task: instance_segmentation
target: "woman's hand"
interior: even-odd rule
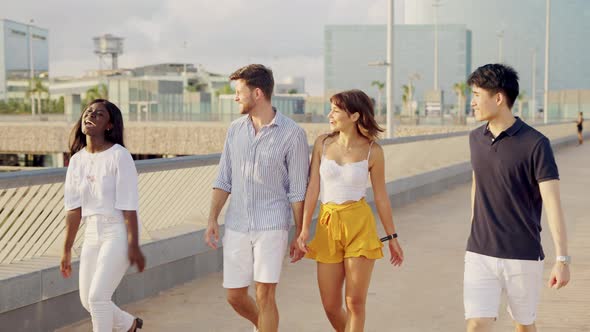
[[[140,249],[139,245],[129,245],[128,252],[128,256],[130,263],[130,265],[137,265],[139,272],[143,272],[143,271],[145,267],[145,258]]]
[[[300,250],[304,252],[304,253],[308,253],[307,242],[307,241],[309,237],[309,232],[307,229],[303,228],[297,240],[297,244]]]
[[[60,265],[60,269],[61,273],[64,278],[69,278],[71,275],[71,251],[68,250],[63,252]]]
[[[388,247],[389,245],[390,255],[391,255],[390,262],[395,266],[401,266],[402,263],[404,259],[403,251],[397,239],[397,238],[387,241],[389,242]]]

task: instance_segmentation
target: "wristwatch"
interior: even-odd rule
[[[561,264],[567,265],[571,264],[571,256],[557,256],[556,258],[556,262],[563,263]]]

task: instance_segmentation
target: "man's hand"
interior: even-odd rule
[[[548,284],[549,288],[559,289],[565,286],[569,283],[570,279],[570,274],[569,265],[560,262],[556,262],[552,270]]]
[[[209,247],[214,248],[212,249],[217,249],[218,247],[217,245],[219,241],[219,226],[216,220],[209,220],[206,232],[205,233],[205,241]]]

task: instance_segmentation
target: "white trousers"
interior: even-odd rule
[[[84,308],[90,312],[94,332],[129,331],[134,321],[134,317],[116,306],[111,299],[114,292],[129,266],[127,236],[127,229],[123,220],[117,220],[101,215],[94,215],[83,218],[86,223],[85,237],[80,258],[79,291],[81,301]]]

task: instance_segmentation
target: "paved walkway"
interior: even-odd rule
[[[406,261],[402,268],[392,268],[385,259],[377,262],[368,296],[366,331],[402,331],[406,332],[443,331],[464,331],[462,293],[463,255],[469,228],[469,185],[462,185],[430,198],[418,201],[393,211],[406,255]],[[573,332],[590,331],[590,220],[590,143],[582,147],[572,147],[561,150],[557,155],[562,179],[562,196],[570,240],[570,252],[573,257],[572,283],[560,292],[544,287],[539,310],[538,328],[544,332]],[[151,298],[126,306],[125,309],[144,318],[146,331],[252,331],[251,326],[236,315],[225,301],[220,272],[171,289]],[[331,331],[321,306],[315,279],[315,263],[307,260],[295,264],[285,263],[282,281],[278,289],[278,302],[281,315],[280,331]],[[553,260],[553,246],[547,225],[544,219],[543,243],[548,257],[545,272],[547,279]],[[509,317],[503,307],[495,331],[512,331]],[[63,332],[90,331],[88,320],[60,330]]]

